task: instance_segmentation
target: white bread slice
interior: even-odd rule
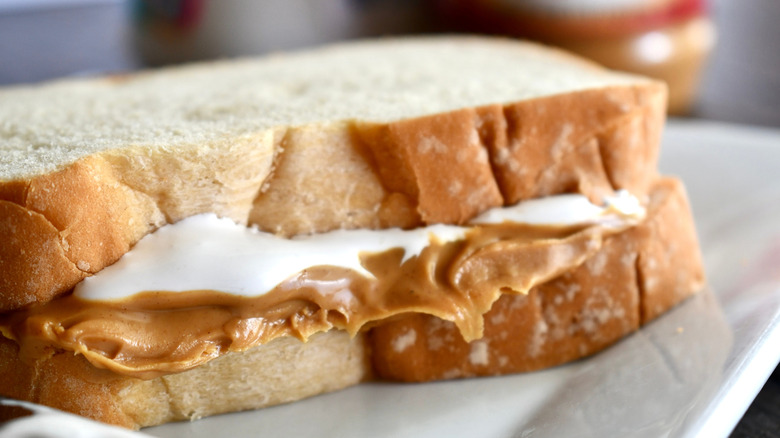
[[[692,220],[682,184],[674,179],[660,179],[652,189],[647,220],[633,229],[608,237],[602,249],[577,269],[532,289],[528,295],[503,295],[485,316],[485,337],[466,344],[453,324],[425,315],[413,315],[388,322],[370,331],[368,348],[364,348],[362,333],[352,340],[345,332],[334,330],[313,336],[306,344],[292,338],[281,338],[242,353],[230,353],[192,370],[148,380],[117,375],[97,368],[72,352],[58,352],[31,365],[19,359],[17,344],[0,336],[0,395],[34,401],[105,422],[135,428],[232,411],[264,407],[350,386],[373,376],[393,380],[418,381],[530,371],[559,364],[593,354],[621,338],[701,288],[704,277]]]
[[[77,282],[118,259],[139,239],[159,226],[197,213],[212,212],[285,235],[318,232],[338,228],[409,226],[437,222],[461,223],[486,208],[555,193],[577,191],[597,199],[616,188],[625,188],[642,197],[656,176],[656,162],[665,104],[665,87],[658,82],[608,71],[563,53],[520,42],[487,38],[445,37],[362,42],[255,60],[224,61],[110,78],[70,80],[0,90],[0,235],[8,237],[0,250],[0,311],[47,301],[71,289]]]

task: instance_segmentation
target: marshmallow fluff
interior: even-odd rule
[[[313,266],[335,266],[347,268],[371,278],[372,274],[360,264],[360,254],[386,251],[395,248],[404,249],[404,261],[420,252],[433,241],[444,243],[462,239],[470,227],[438,224],[409,230],[394,229],[376,230],[339,230],[323,233],[285,238],[244,226],[212,214],[201,214],[163,227],[142,239],[116,263],[85,279],[75,287],[74,295],[89,300],[118,300],[146,291],[183,292],[193,290],[212,290],[246,296],[262,295],[289,278]],[[472,220],[470,225],[510,222],[538,225],[560,225],[600,224],[610,226],[641,220],[645,212],[638,200],[626,191],[619,191],[616,196],[607,198],[604,206],[593,205],[585,196],[574,194],[559,195],[522,202],[514,206],[490,209]]]

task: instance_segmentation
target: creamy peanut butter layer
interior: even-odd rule
[[[482,337],[482,316],[503,293],[524,293],[533,287],[579,265],[600,248],[604,237],[618,229],[598,226],[554,227],[503,224],[472,227],[461,241],[433,243],[404,262],[402,249],[361,255],[362,263],[374,278],[370,278],[349,269],[331,266],[315,266],[305,270],[262,295],[248,297],[207,290],[181,292],[147,291],[122,300],[104,301],[86,300],[70,295],[43,305],[1,316],[0,326],[4,335],[17,341],[21,347],[21,356],[30,361],[63,349],[80,353],[95,365],[122,374],[145,378],[187,370],[230,351],[241,351],[283,336],[293,336],[303,340],[315,333],[337,328],[354,334],[386,319],[405,313],[425,313],[454,322],[466,340]]]
[[[353,230],[286,240],[214,218],[194,218],[151,235],[118,262],[78,285],[74,293],[47,303],[0,316],[0,332],[20,345],[20,356],[30,362],[63,349],[81,354],[94,365],[125,375],[148,378],[190,369],[230,351],[241,351],[288,335],[305,341],[310,335],[336,328],[355,334],[400,314],[425,313],[454,323],[467,342],[482,337],[483,316],[503,293],[522,293],[579,265],[601,248],[604,238],[638,223],[646,213],[633,197],[624,193],[600,208],[575,194],[486,212],[466,227],[439,225],[413,230]],[[344,251],[339,242],[352,248]],[[552,221],[567,225],[546,225]]]

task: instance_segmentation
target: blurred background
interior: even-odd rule
[[[58,77],[115,73],[198,60],[251,55],[306,47],[339,40],[388,35],[463,32],[496,34],[533,39],[573,50],[614,68],[639,72],[666,80],[671,89],[670,110],[674,115],[780,128],[780,0],[297,0],[0,0],[0,85],[37,82]],[[735,431],[734,436],[780,436],[780,377],[777,370]]]
[[[673,113],[748,124],[780,126],[780,50],[774,43],[780,40],[780,0],[311,0],[0,0],[0,84],[28,83],[64,76],[120,72],[146,67],[205,59],[240,56],[305,47],[332,41],[363,37],[415,33],[466,32],[499,34],[539,40],[576,51],[614,68],[637,71],[666,80],[671,88],[670,109]]]

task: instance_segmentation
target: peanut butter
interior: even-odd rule
[[[19,342],[23,359],[31,361],[59,350],[68,350],[81,354],[94,365],[125,375],[146,378],[187,370],[231,351],[241,351],[283,336],[292,336],[304,340],[315,333],[337,328],[355,334],[393,316],[411,312],[430,314],[455,323],[466,340],[482,337],[482,316],[503,293],[525,293],[532,287],[577,266],[599,249],[604,235],[620,229],[597,226],[549,227],[506,223],[473,227],[463,240],[445,243],[434,242],[417,255],[403,262],[403,251],[399,249],[361,255],[362,263],[376,278],[370,279],[349,269],[327,266],[317,266],[307,269],[263,295],[247,297],[206,290],[183,293],[148,291],[123,300],[109,301],[89,301],[70,296],[0,317],[0,329],[4,335]]]

